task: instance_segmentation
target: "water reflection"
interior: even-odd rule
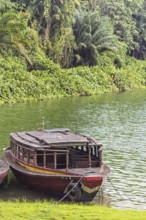
[[[113,207],[123,208],[146,209],[146,179],[145,175],[146,157],[146,137],[145,133],[146,123],[146,91],[138,91],[134,92],[130,92],[119,94],[104,95],[92,97],[69,98],[52,100],[45,102],[21,104],[12,104],[0,106],[0,139],[1,153],[3,147],[6,147],[9,143],[9,133],[14,131],[35,130],[39,128],[43,117],[45,118],[46,128],[63,127],[68,127],[73,130],[83,133],[101,140],[104,146],[104,160],[111,168],[111,173],[110,178],[112,182],[107,181],[104,190],[104,192],[110,200]]]

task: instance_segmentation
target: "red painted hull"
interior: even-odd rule
[[[73,182],[77,182],[81,177],[73,177],[67,176],[69,177],[56,176],[52,176],[46,175],[48,176],[38,175],[29,175],[28,173],[24,173],[17,170],[12,167],[11,168],[11,169],[16,178],[24,184],[27,185],[32,188],[35,189],[43,191],[48,192],[48,194],[53,194],[59,196],[63,196],[65,195],[65,191],[69,184],[73,181]],[[104,179],[100,177],[96,178],[94,178],[94,180],[91,179],[87,181],[86,178],[83,178],[82,182],[86,187],[90,187],[90,189],[96,188],[97,190],[93,192],[90,193],[86,192],[82,189],[81,188],[82,193],[82,195],[79,201],[86,200],[92,200],[96,194],[99,190],[102,184]],[[80,186],[81,187],[81,184],[79,184]]]
[[[9,171],[9,167],[5,160],[1,158],[0,159],[0,185],[3,183],[7,176]]]
[[[7,150],[5,154],[6,158],[6,159],[9,164],[14,175],[23,183],[31,187],[31,188],[40,190],[50,193],[48,194],[53,194],[59,196],[64,196],[68,191],[68,186],[73,183],[78,183],[78,185],[80,192],[80,198],[75,200],[78,200],[76,201],[88,200],[92,200],[100,188],[106,178],[106,175],[99,175],[99,173],[96,175],[92,173],[90,175],[89,171],[87,175],[78,174],[76,173],[65,172],[65,171],[59,174],[59,170],[56,174],[46,174],[38,172],[34,172],[26,169],[13,160],[9,151],[7,153]]]
[[[12,167],[11,168],[11,169],[14,175],[23,183],[33,188],[48,192],[56,192],[58,194],[59,192],[59,194],[63,192],[67,186],[69,184],[70,180],[62,180],[60,176],[55,176],[43,175],[39,174],[39,175],[24,173],[17,170]]]

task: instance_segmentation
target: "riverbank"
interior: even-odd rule
[[[49,220],[63,220],[61,219],[72,220],[76,219],[79,220],[125,220],[145,220],[146,218],[146,211],[124,210],[118,210],[110,208],[104,207],[88,204],[71,204],[63,203],[58,205],[54,202],[48,202],[46,201],[42,202],[38,201],[34,202],[18,202],[20,201],[13,202],[9,202],[11,201],[6,202],[0,201],[0,217],[6,220],[13,220],[11,219],[20,220],[28,219],[32,220],[39,219],[44,220],[48,219]]]
[[[38,101],[43,101],[48,100],[53,98],[57,98],[71,96],[89,96],[107,93],[122,92],[132,90],[136,90],[146,88],[146,65],[144,61],[138,61],[134,60],[129,63],[121,68],[117,68],[112,64],[105,65],[101,67],[100,66],[88,67],[81,66],[79,67],[67,69],[62,69],[59,65],[55,64],[48,59],[44,62],[37,63],[37,69],[32,71],[28,71],[26,67],[26,63],[17,57],[13,57],[13,60],[10,58],[5,59],[1,57],[0,62],[2,66],[0,66],[0,103],[13,103],[17,102]]]

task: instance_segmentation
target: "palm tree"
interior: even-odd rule
[[[117,40],[113,33],[114,33],[113,27],[108,18],[104,16],[105,17],[100,17],[98,13],[98,11],[94,11],[90,10],[91,11],[86,11],[80,10],[78,14],[76,16],[76,21],[74,27],[74,32],[77,45],[75,52],[76,61],[76,65],[80,64],[81,65],[90,65],[88,66],[96,65],[98,62],[98,58],[99,54],[104,52],[106,50],[116,50],[117,48]]]
[[[135,34],[134,39],[136,43],[136,44],[135,48],[131,51],[131,55],[137,58],[138,59],[145,59],[146,57],[146,1],[144,1],[143,6],[139,11],[134,14],[133,15],[134,20],[135,18],[137,31],[138,34]]]
[[[25,15],[20,13],[21,14],[17,14],[12,11],[8,11],[8,12],[1,14],[0,19],[0,52],[3,50],[1,49],[5,50],[8,48],[12,48],[17,49],[18,52],[26,58],[27,62],[31,65],[32,65],[32,62],[28,54],[25,46],[29,44],[29,40],[28,42],[26,38],[25,40],[23,35],[25,30],[26,33],[26,24]]]
[[[3,11],[3,13],[7,11],[8,10],[12,9],[13,3],[9,0],[5,1],[7,0],[1,0],[0,3],[0,13],[2,13]]]

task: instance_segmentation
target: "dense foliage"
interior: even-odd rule
[[[146,54],[146,0],[133,1],[129,0],[97,0],[1,0],[0,5],[0,98],[1,102],[9,102],[31,100],[44,100],[55,96],[82,95],[91,95],[105,92],[122,91],[138,88],[146,86],[146,66],[145,62]]]

